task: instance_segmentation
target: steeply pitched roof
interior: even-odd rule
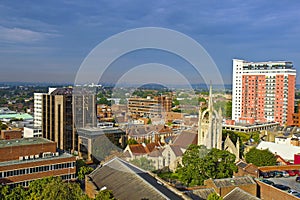
[[[255,165],[251,163],[249,164],[241,160],[242,161],[240,161],[236,164],[238,168],[241,168],[238,170],[243,170],[249,174],[256,175],[257,173],[258,167]]]
[[[150,153],[156,149],[158,148],[156,147],[162,146],[158,143],[150,143],[146,144],[135,144],[129,145],[129,147],[131,151],[134,155],[147,154],[149,154]]]
[[[258,200],[260,199],[246,192],[238,187],[237,187],[234,189],[226,195],[225,195],[223,199],[226,200]]]
[[[93,171],[88,177],[95,185],[99,190],[104,187],[105,187],[113,192],[115,198],[122,200],[126,200],[129,199],[133,200],[138,199],[153,199],[157,200],[164,199],[184,199],[172,191],[159,182],[153,177],[141,169],[129,163],[118,158],[114,158],[102,166]]]
[[[148,154],[150,158],[151,157],[157,157],[162,156],[162,152],[163,150],[164,149],[160,148],[158,149],[157,149],[153,151]]]
[[[187,149],[190,144],[197,144],[197,133],[195,132],[186,131],[182,131],[175,139],[173,143],[173,145],[180,146],[182,148]]]
[[[180,146],[172,145],[170,145],[171,150],[172,150],[177,157],[180,156],[184,155],[183,154],[182,150],[181,150]]]
[[[150,153],[146,151],[148,150],[141,144],[131,144],[133,145],[129,145],[129,147],[131,151],[134,155],[141,154],[145,154]]]

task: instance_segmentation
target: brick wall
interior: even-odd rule
[[[12,139],[18,139],[22,138],[22,131],[16,130],[1,130],[1,139],[7,140]]]
[[[234,185],[226,187],[217,187],[214,183],[212,179],[209,179],[204,182],[207,188],[213,188],[219,195],[223,197],[230,192],[235,188],[238,187],[248,193],[254,196],[257,196],[257,188],[256,184],[252,184],[238,185]]]
[[[38,144],[25,145],[15,146],[9,146],[2,148],[0,148],[0,162],[8,161],[13,160],[19,160],[19,157],[22,156],[27,156],[40,154],[44,152],[56,152],[56,143],[48,142],[50,143]]]
[[[90,198],[95,198],[95,197],[97,194],[98,193],[97,188],[93,182],[92,182],[90,177],[88,176],[86,176],[85,179],[85,192],[88,196]]]
[[[5,183],[18,182],[38,179],[50,176],[58,176],[70,174],[75,174],[76,172],[76,167],[71,168],[57,169],[54,170],[42,172],[27,174],[15,176],[12,176],[4,178],[0,178],[0,183]],[[28,168],[33,167],[43,166],[46,165],[63,163],[68,162],[76,162],[76,158],[74,157],[69,157],[67,158],[60,158],[48,160],[45,160],[41,159],[40,161],[32,162],[21,161],[20,163],[11,165],[3,166],[0,167],[0,171],[12,170]]]
[[[258,197],[262,199],[263,200],[282,200],[286,199],[291,200],[296,200],[300,199],[286,192],[269,185],[257,180],[256,180],[258,187]]]

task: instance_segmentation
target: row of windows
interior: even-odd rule
[[[24,187],[28,187],[31,182],[35,180],[29,180],[27,181],[19,182],[11,184],[8,184],[9,186],[13,188],[18,186],[19,185],[23,186]],[[68,174],[66,175],[59,176],[63,179],[61,180],[67,180],[74,179],[76,178],[75,174]]]
[[[36,167],[20,169],[13,170],[0,172],[0,178],[4,178],[12,176],[17,176],[26,174],[30,174],[35,173],[48,171],[67,168],[72,168],[75,166],[75,162],[67,162],[69,163],[64,163],[48,165]]]

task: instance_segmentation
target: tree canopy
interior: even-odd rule
[[[251,148],[250,151],[245,154],[245,158],[247,163],[251,163],[257,166],[272,166],[276,165],[276,156],[271,152],[267,149],[263,150],[255,149],[257,148]]]
[[[183,156],[182,161],[183,166],[180,166],[177,171],[180,181],[181,181],[188,186],[198,185],[202,185],[204,181],[209,178],[225,178],[232,177],[233,173],[237,171],[237,167],[234,163],[235,159],[235,155],[234,155],[227,151],[223,150],[215,149],[215,148],[208,150],[205,146],[201,146],[192,144],[186,151]]]
[[[223,200],[223,198],[216,193],[214,192],[212,193],[210,193],[207,198],[207,200]]]
[[[7,186],[0,186],[0,199],[7,200],[55,200],[88,200],[88,197],[81,189],[78,183],[71,183],[63,182],[60,177],[46,177],[48,178],[39,179],[31,182],[27,190],[25,190],[22,186],[18,185],[18,186],[14,188],[10,188]]]
[[[111,190],[106,190],[108,189],[100,191],[98,191],[100,192],[96,195],[95,200],[115,200],[115,199]]]
[[[139,157],[141,158],[137,158],[130,160],[130,164],[131,163],[135,165],[136,165],[136,166],[148,171],[152,171],[155,170],[153,163],[153,161],[148,159],[144,157]]]
[[[94,169],[91,167],[87,166],[83,166],[79,168],[78,174],[78,178],[79,180],[83,180],[85,179],[85,175],[90,174]]]

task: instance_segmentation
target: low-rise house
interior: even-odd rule
[[[254,196],[258,195],[257,194],[257,186],[255,181],[251,177],[247,176],[245,177],[226,178],[222,179],[208,179],[204,181],[204,185],[208,188],[213,188],[220,196],[224,197],[234,189],[237,187]]]
[[[241,160],[240,161],[236,163],[237,168],[238,166],[238,171],[235,173],[234,174],[235,177],[250,176],[254,178],[257,178],[258,176],[258,167],[251,163],[249,163],[249,164]]]

